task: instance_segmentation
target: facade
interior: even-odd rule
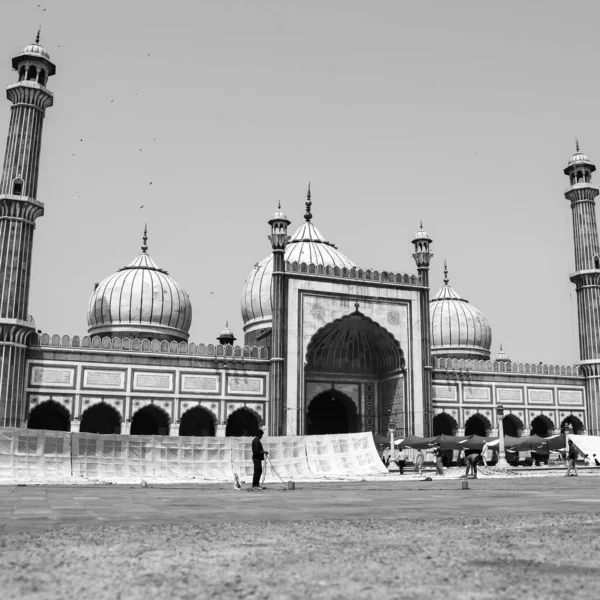
[[[37,181],[44,111],[52,105],[52,94],[45,85],[56,69],[38,39],[12,60],[19,81],[7,87],[7,98],[13,103],[0,190],[0,425],[97,433],[188,435],[249,435],[264,426],[271,435],[303,435],[365,431],[384,433],[392,427],[401,435],[498,433],[497,407],[504,406],[504,431],[512,436],[531,429],[543,436],[569,425],[577,432],[599,433],[600,373],[600,250],[595,219],[596,188],[590,184],[594,165],[578,149],[565,170],[571,184],[565,194],[573,209],[576,272],[570,276],[577,288],[581,362],[567,367],[513,363],[503,352],[491,361],[492,330],[485,316],[451,287],[445,265],[443,287],[430,298],[431,239],[421,226],[413,239],[416,273],[406,274],[360,268],[320,232],[313,220],[310,186],[303,223],[295,232],[288,232],[290,221],[279,207],[269,220],[271,253],[253,268],[243,288],[244,345],[236,346],[234,333],[226,326],[213,345],[189,342],[193,305],[185,289],[150,257],[146,230],[138,256],[96,286],[88,303],[88,335],[70,337],[38,333],[28,311],[33,231],[45,208],[38,198]]]

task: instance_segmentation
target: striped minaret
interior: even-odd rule
[[[25,408],[24,393],[26,346],[28,338],[35,329],[35,325],[28,312],[33,235],[37,218],[43,214],[44,206],[37,198],[40,150],[45,109],[53,105],[53,95],[46,87],[48,77],[54,75],[55,67],[45,49],[39,45],[39,31],[36,42],[24,48],[20,54],[12,60],[12,65],[18,76],[18,82],[7,87],[7,97],[12,103],[5,156],[0,183],[0,425],[20,427],[25,425]]]
[[[570,201],[572,210],[575,257],[575,272],[570,275],[570,279],[576,285],[578,312],[580,359],[579,364],[587,378],[586,405],[588,433],[595,435],[600,435],[600,248],[595,211],[595,199],[599,192],[598,188],[591,184],[591,176],[596,167],[579,149],[578,141],[575,152],[564,171],[569,178],[570,186],[565,192],[565,197]]]

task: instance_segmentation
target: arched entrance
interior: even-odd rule
[[[523,424],[519,418],[513,414],[509,414],[503,417],[503,428],[505,436],[516,437],[520,437],[524,428]]]
[[[108,434],[117,434],[121,433],[121,419],[119,414],[115,408],[103,402],[102,403],[94,405],[85,410],[81,419],[80,432],[85,433]]]
[[[344,394],[334,389],[331,389],[321,393],[314,397],[309,405],[307,413],[307,435],[321,435],[328,434],[349,433],[357,431],[357,415],[356,406],[352,400]]]
[[[226,431],[226,436],[241,437],[256,436],[260,426],[259,420],[253,412],[245,408],[240,408],[232,413],[227,420]]]
[[[479,413],[475,413],[466,421],[465,426],[465,436],[474,435],[478,435],[484,437],[488,435],[488,433],[492,428],[491,424],[487,418],[483,415]]]
[[[433,418],[433,436],[443,435],[455,436],[458,428],[458,424],[452,416],[447,413],[440,413]]]
[[[132,420],[130,433],[133,435],[168,435],[169,431],[169,417],[165,412],[154,405],[149,405],[142,408],[135,413]]]
[[[207,410],[201,407],[197,406],[186,411],[182,416],[179,429],[179,436],[215,436],[215,425],[213,415]]]
[[[52,400],[48,400],[41,403],[31,410],[27,425],[27,429],[40,429],[58,431],[70,431],[70,413],[64,406]]]
[[[379,416],[379,431],[386,431],[392,420],[397,430],[405,431],[408,420],[406,413],[404,371],[405,363],[403,353],[398,342],[390,332],[359,311],[356,303],[356,311],[327,324],[315,333],[307,346],[305,370],[305,391],[309,384],[323,389],[325,380],[331,388],[317,393],[312,397],[306,397],[303,429],[307,434],[348,433],[356,432],[362,429],[361,419],[363,415],[357,414],[358,391],[354,400],[346,394],[350,392],[347,387],[344,395],[336,389],[336,384],[352,381],[356,388],[361,384],[379,387],[378,406],[372,406],[369,426],[365,418],[365,429],[375,430],[374,412]]]
[[[546,437],[554,433],[554,424],[547,416],[543,415],[539,415],[533,419],[531,423],[531,435],[537,435],[541,437]]]
[[[584,433],[585,428],[581,420],[574,415],[570,415],[561,422],[561,432],[568,428],[569,424],[572,428],[574,434],[579,435]]]

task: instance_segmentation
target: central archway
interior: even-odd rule
[[[321,393],[314,397],[308,406],[307,417],[307,435],[317,435],[347,433],[352,433],[357,431],[357,415],[356,406],[350,398],[341,392],[333,389]]]
[[[396,428],[404,429],[406,420],[404,371],[405,367],[404,355],[399,343],[389,331],[359,311],[357,303],[355,311],[325,325],[315,332],[307,346],[304,376],[305,393],[304,432],[308,434],[351,433],[362,430],[375,432],[379,428],[387,429],[393,417]],[[369,386],[375,393],[369,392],[374,399],[369,408],[360,398],[359,386]],[[357,406],[363,406],[364,415],[358,411]]]

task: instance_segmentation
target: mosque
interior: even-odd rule
[[[600,434],[600,249],[595,217],[596,188],[590,183],[595,167],[578,148],[565,169],[570,186],[564,193],[572,208],[576,271],[569,276],[577,289],[580,350],[580,361],[573,366],[514,363],[501,351],[494,361],[490,355],[492,332],[487,318],[451,286],[446,267],[442,288],[430,297],[429,274],[432,242],[422,225],[413,238],[416,273],[409,274],[363,269],[344,254],[315,225],[309,188],[303,222],[294,233],[281,207],[269,218],[271,252],[251,269],[242,291],[243,344],[236,345],[234,335],[227,327],[213,344],[188,341],[193,309],[189,295],[150,256],[145,231],[139,255],[95,286],[88,305],[88,334],[71,336],[38,332],[28,309],[34,229],[45,209],[37,190],[43,120],[54,99],[46,83],[57,71],[38,38],[11,61],[18,80],[6,88],[12,107],[0,188],[0,426],[85,432],[185,436],[248,436],[263,426],[270,435],[303,435],[368,431],[384,434],[391,429],[398,435],[497,434],[500,418],[508,435],[534,432],[544,436],[570,426],[576,433]]]

